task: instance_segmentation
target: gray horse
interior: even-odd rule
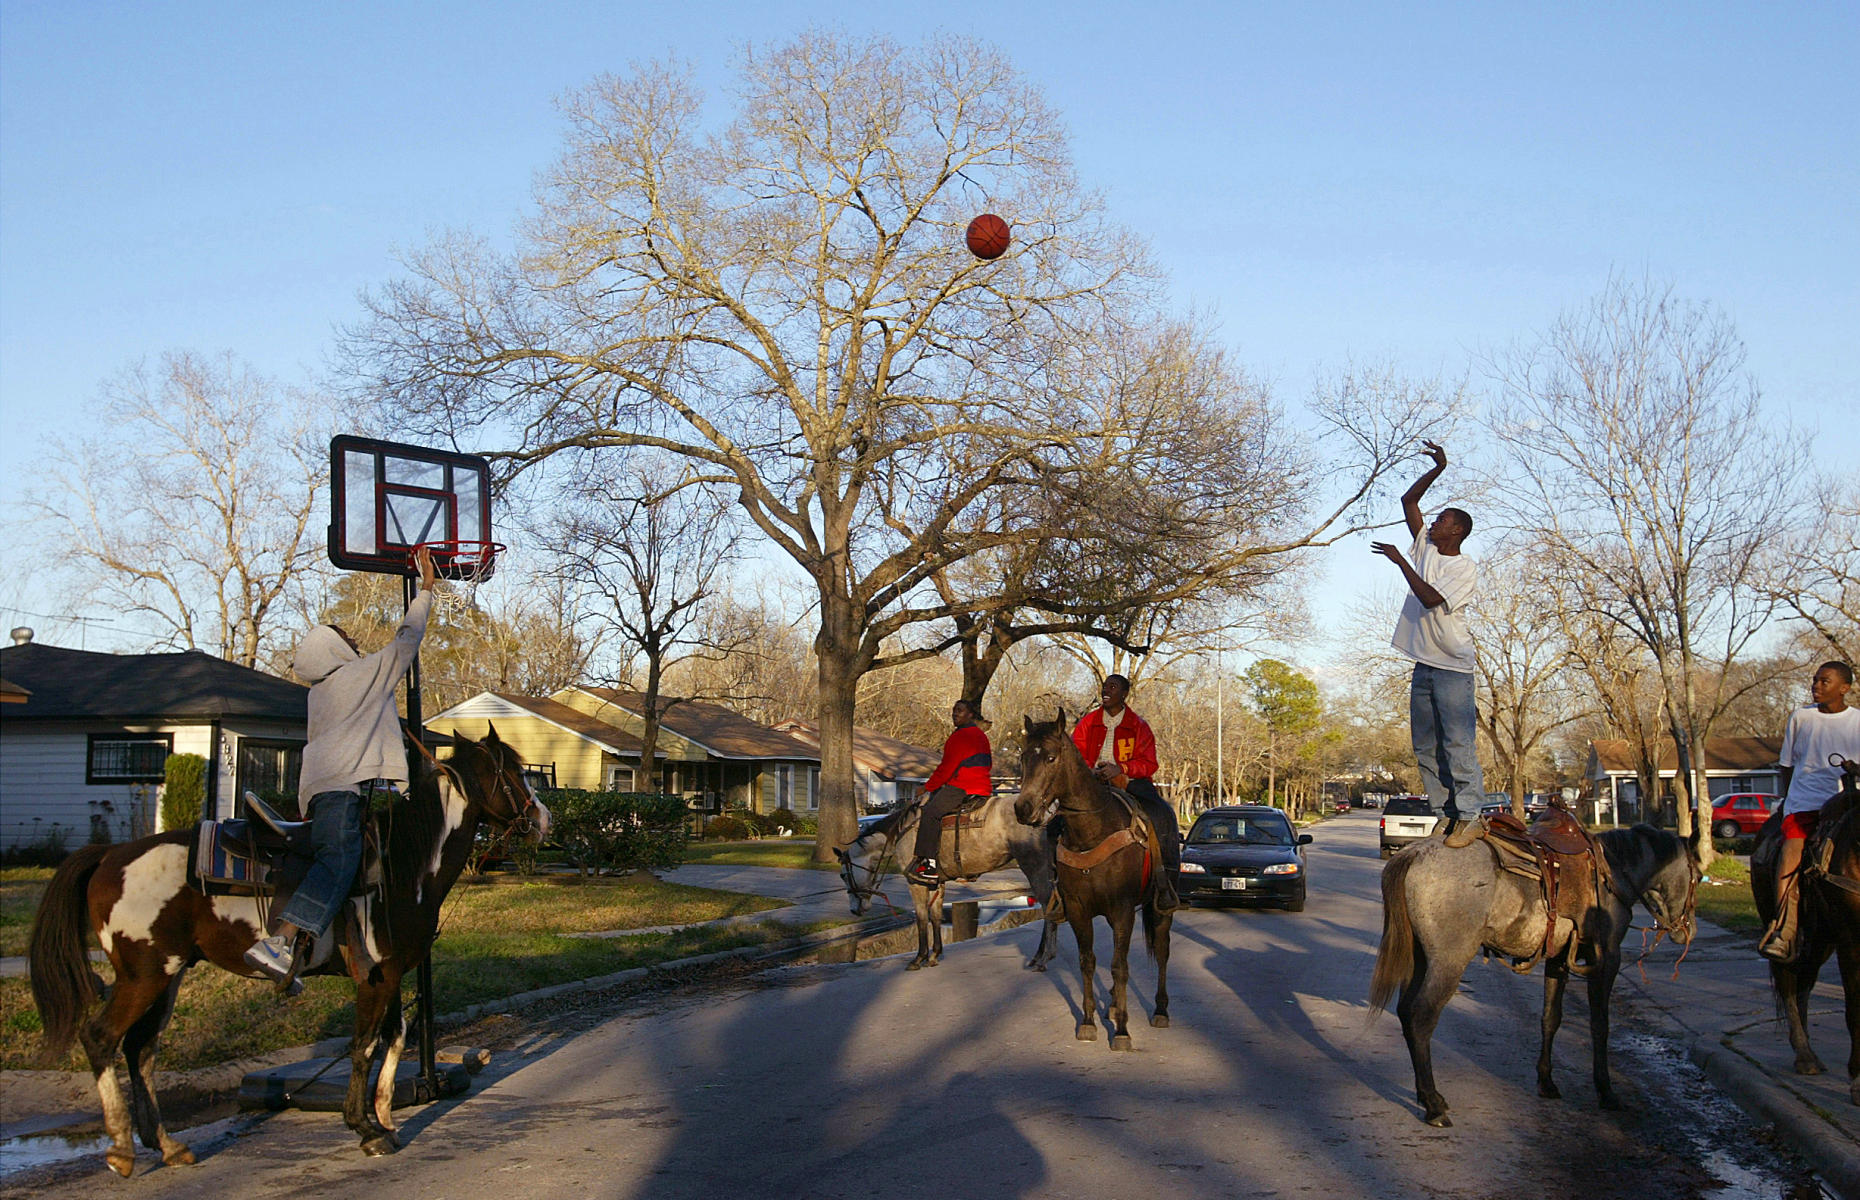
[[[1559,1098],[1551,1069],[1551,1051],[1573,953],[1566,953],[1573,933],[1590,959],[1587,976],[1595,1084],[1601,1108],[1619,1109],[1608,1066],[1609,998],[1621,962],[1620,945],[1639,902],[1678,943],[1691,942],[1699,867],[1689,848],[1673,834],[1644,825],[1598,834],[1613,880],[1582,918],[1576,931],[1565,918],[1546,940],[1546,909],[1538,883],[1499,868],[1494,851],[1480,841],[1455,849],[1434,837],[1401,851],[1383,870],[1384,930],[1372,978],[1371,1009],[1383,1010],[1399,986],[1397,1010],[1412,1060],[1418,1097],[1428,1125],[1451,1126],[1447,1103],[1434,1084],[1430,1039],[1469,962],[1482,947],[1511,958],[1529,960],[1545,950],[1545,996],[1537,1070],[1540,1096]]]
[[[1056,835],[1047,829],[1025,827],[1014,818],[1012,794],[997,794],[965,817],[959,836],[946,828],[937,858],[946,879],[967,881],[1014,864],[1023,873],[1036,900],[1045,906],[1054,888]],[[923,801],[922,795],[899,803],[845,847],[836,849],[853,916],[865,915],[893,848],[912,846]],[[944,887],[907,886],[913,902],[919,950],[907,969],[938,965],[942,949],[941,921]],[[1039,945],[1027,968],[1043,972],[1056,949],[1055,921],[1045,920]]]

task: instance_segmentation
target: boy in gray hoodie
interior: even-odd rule
[[[248,964],[281,982],[291,976],[298,933],[311,945],[329,929],[349,892],[361,862],[363,793],[377,786],[396,787],[409,781],[407,752],[395,701],[396,692],[417,653],[426,627],[436,575],[429,552],[422,546],[415,555],[421,586],[393,640],[377,653],[363,656],[347,633],[330,624],[316,627],[301,641],[292,664],[296,675],[312,685],[308,699],[308,734],[300,776],[300,804],[311,824],[315,860],[301,884],[277,916],[277,932],[254,943],[243,955]]]

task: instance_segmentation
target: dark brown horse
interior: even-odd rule
[[[1129,948],[1138,906],[1142,909],[1146,945],[1159,970],[1152,1027],[1169,1026],[1166,980],[1173,912],[1178,905],[1171,873],[1181,862],[1173,813],[1148,813],[1139,801],[1095,777],[1067,732],[1063,709],[1052,723],[1036,723],[1025,717],[1021,791],[1014,813],[1023,824],[1043,826],[1060,818],[1056,889],[1078,948],[1082,976],[1081,1019],[1074,1032],[1079,1041],[1097,1037],[1093,920],[1103,916],[1114,935],[1110,1021],[1112,1050],[1130,1050],[1126,1003]]]
[[[133,1173],[135,1154],[131,1128],[170,1165],[193,1162],[191,1151],[164,1131],[152,1085],[151,1063],[187,967],[204,960],[238,975],[253,976],[242,954],[264,931],[257,900],[248,896],[208,896],[188,885],[188,862],[198,831],[193,826],[116,846],[89,846],[68,857],[50,879],[30,940],[31,982],[49,1060],[63,1055],[80,1036],[101,1097],[106,1130],[114,1142],[105,1160],[121,1176]],[[394,1080],[406,1034],[400,999],[402,976],[424,960],[436,936],[441,903],[468,861],[480,821],[542,837],[549,817],[522,776],[520,758],[492,730],[482,742],[460,740],[452,760],[420,779],[382,822],[383,895],[354,898],[311,954],[315,973],[347,973],[356,984],[355,1028],[344,1117],[371,1156],[398,1149],[390,1111]],[[94,934],[114,968],[114,982],[106,989],[90,967],[85,947]],[[113,1068],[120,1045],[129,1063],[130,1099],[125,1105]],[[104,1003],[86,1020],[80,1020],[100,994]],[[370,1096],[370,1075],[379,1077]]]
[[[1771,979],[1795,1055],[1795,1071],[1806,1076],[1824,1073],[1826,1068],[1810,1046],[1806,1020],[1808,1003],[1820,971],[1831,953],[1837,955],[1844,993],[1849,1045],[1850,1102],[1860,1105],[1860,797],[1854,786],[1860,763],[1848,763],[1844,790],[1822,807],[1818,831],[1832,840],[1828,872],[1806,871],[1802,877],[1798,953],[1793,963],[1770,963]],[[1751,859],[1751,881],[1760,916],[1767,926],[1775,917],[1774,883],[1779,852],[1781,814],[1776,814],[1760,830]]]

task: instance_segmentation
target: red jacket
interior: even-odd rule
[[[978,726],[971,725],[957,728],[946,741],[941,762],[924,786],[927,793],[951,783],[968,795],[985,796],[992,792],[992,747],[986,735]]]
[[[1145,720],[1126,705],[1112,753],[1121,771],[1132,778],[1148,779],[1154,775],[1158,766],[1153,732]],[[1073,739],[1089,767],[1096,767],[1106,733],[1102,707],[1092,710],[1079,720],[1073,731]]]

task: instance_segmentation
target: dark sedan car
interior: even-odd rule
[[[1314,841],[1310,834],[1297,835],[1283,811],[1263,805],[1233,805],[1207,809],[1196,820],[1185,837],[1180,891],[1184,901],[1233,901],[1280,904],[1289,911],[1303,911],[1307,892],[1303,846]]]

